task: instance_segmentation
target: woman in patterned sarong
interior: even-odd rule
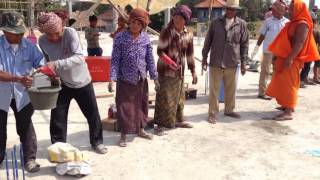
[[[193,80],[193,84],[197,84],[197,77],[195,71],[195,66],[193,52],[194,54],[193,43],[193,33],[184,26],[190,21],[191,15],[191,11],[186,5],[176,7],[173,18],[166,29],[161,32],[157,52],[160,58],[157,65],[159,77],[160,88],[157,92],[156,96],[155,117],[155,124],[157,124],[157,128],[155,130],[155,134],[162,135],[165,128],[173,128],[177,127],[184,128],[193,128],[190,124],[184,122],[183,112],[185,99],[184,84],[184,71],[186,63],[192,74]],[[167,63],[162,59],[166,56],[169,57],[174,63]]]
[[[147,33],[143,31],[149,22],[149,16],[147,12],[142,9],[134,9],[131,13],[129,19],[129,29],[119,33],[115,36],[112,54],[111,71],[111,81],[117,81],[116,96],[116,100],[117,114],[121,135],[119,146],[124,147],[126,146],[126,135],[130,133],[138,134],[138,136],[147,139],[152,139],[152,136],[148,134],[144,131],[148,117],[148,88],[147,73],[149,70],[150,77],[155,80],[155,84],[157,84],[157,73],[155,67],[154,59],[152,53],[152,47]]]

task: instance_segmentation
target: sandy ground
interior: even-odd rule
[[[242,115],[242,119],[236,120],[223,116],[223,104],[221,104],[221,113],[218,124],[214,125],[206,123],[208,104],[208,95],[204,95],[205,76],[200,76],[200,64],[198,63],[199,84],[197,86],[199,93],[197,100],[186,101],[185,112],[186,119],[194,125],[194,129],[176,129],[169,131],[167,136],[159,137],[155,136],[152,141],[145,140],[131,136],[127,148],[121,148],[116,145],[119,138],[119,133],[104,131],[104,143],[109,147],[109,152],[105,155],[96,155],[90,148],[87,123],[76,103],[72,102],[69,115],[68,134],[68,142],[86,152],[91,157],[93,174],[82,179],[107,180],[165,180],[169,179],[182,180],[228,179],[262,180],[266,179],[311,180],[320,180],[320,158],[311,156],[305,153],[306,150],[320,148],[319,114],[320,86],[310,86],[305,89],[301,89],[299,93],[299,104],[294,115],[295,121],[279,122],[261,119],[275,115],[279,113],[274,109],[277,105],[275,101],[264,101],[256,98],[257,94],[258,74],[249,72],[244,76],[240,77],[237,98],[236,110]],[[38,139],[38,161],[41,165],[40,173],[33,174],[27,174],[27,179],[76,179],[71,177],[59,176],[55,173],[55,164],[48,162],[46,148],[50,145],[49,124],[50,111],[36,111],[33,117]],[[13,144],[20,143],[15,130],[15,122],[12,111],[9,115],[8,134],[8,149],[11,150]],[[106,118],[108,105],[114,102],[114,98],[99,98],[97,101],[102,118]],[[105,34],[101,43],[105,51],[105,55],[110,55],[112,42]],[[106,93],[106,83],[95,83],[96,94]],[[4,165],[0,169],[0,180],[5,178]],[[201,46],[196,46],[196,55],[200,57]],[[191,75],[187,73],[186,82],[191,82]],[[153,92],[153,84],[150,82],[150,91]],[[153,117],[153,109],[150,109],[150,117]],[[255,47],[252,41],[251,48]]]

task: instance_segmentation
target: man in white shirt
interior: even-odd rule
[[[261,64],[261,69],[259,81],[259,91],[258,98],[266,100],[270,100],[272,99],[265,94],[265,93],[267,85],[267,81],[270,74],[270,66],[272,62],[273,55],[269,52],[268,48],[270,44],[274,39],[289,20],[283,16],[286,13],[287,7],[285,3],[279,0],[278,0],[272,4],[272,16],[265,20],[260,30],[260,36],[257,42],[257,44],[251,56],[252,60],[253,59],[263,41],[263,58]]]

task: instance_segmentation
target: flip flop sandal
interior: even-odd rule
[[[156,127],[158,128],[154,129],[154,134],[158,136],[163,136],[168,134],[165,132],[165,128],[161,127]]]
[[[225,116],[227,116],[238,119],[241,119],[241,115],[237,113],[233,112],[229,113],[224,113]]]
[[[118,145],[121,147],[127,147],[126,140],[124,139],[120,139]]]
[[[94,149],[96,153],[101,154],[106,154],[108,151],[107,147],[102,144],[100,144],[96,146],[92,149]]]
[[[25,165],[25,170],[30,173],[34,173],[39,171],[40,170],[40,166],[39,164],[34,161],[36,160],[29,160]]]
[[[293,118],[288,116],[284,116],[280,115],[281,116],[274,117],[273,120],[280,121],[282,121],[293,120]]]
[[[217,120],[215,116],[213,115],[209,115],[208,120],[207,121],[212,124],[216,124],[217,122]]]
[[[140,137],[145,139],[152,140],[153,138],[153,136],[145,132],[141,132],[137,135]]]
[[[265,100],[272,100],[272,97],[271,97],[264,95],[259,95],[258,98]]]
[[[180,122],[181,123],[176,123],[175,126],[177,128],[193,128],[193,126],[192,125],[188,123]]]
[[[313,80],[314,83],[319,84],[320,84],[320,81],[318,80]]]
[[[274,108],[281,111],[285,111],[285,108],[280,106],[281,107],[279,107]],[[294,108],[292,111],[293,112],[295,112]]]

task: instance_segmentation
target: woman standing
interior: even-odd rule
[[[157,68],[159,75],[160,88],[157,93],[156,97],[155,118],[155,122],[158,126],[155,133],[159,135],[163,135],[163,130],[166,128],[173,128],[177,127],[184,128],[193,128],[190,124],[184,122],[183,112],[185,99],[184,84],[184,74],[185,64],[187,64],[189,70],[192,72],[193,84],[197,84],[197,77],[195,71],[193,40],[193,33],[187,29],[185,25],[190,21],[191,15],[191,11],[186,5],[181,5],[176,8],[173,18],[166,29],[164,29],[161,33],[157,52],[161,60],[165,56],[169,56],[175,63],[175,65],[169,65],[160,60],[159,59]]]
[[[90,142],[91,146],[97,153],[102,154],[107,153],[107,148],[103,145],[103,141],[101,120],[98,109],[94,91],[87,65],[85,62],[77,32],[73,28],[63,27],[63,23],[60,17],[53,13],[44,13],[38,19],[40,32],[44,33],[39,39],[39,44],[45,56],[49,61],[46,66],[55,71],[62,81],[62,89],[59,93],[56,108],[51,111],[50,130],[51,140],[53,144],[57,142],[66,142],[67,136],[67,122],[68,112],[71,100],[74,98],[86,118],[89,126]]]
[[[126,146],[126,135],[130,133],[137,133],[139,137],[147,139],[152,139],[152,136],[148,134],[144,131],[148,116],[148,92],[147,71],[149,71],[150,76],[155,82],[157,85],[157,73],[155,67],[154,59],[152,53],[152,46],[147,33],[142,32],[149,22],[149,15],[145,10],[137,8],[130,13],[129,20],[129,29],[126,30],[117,34],[114,40],[112,55],[111,70],[111,81],[117,81],[116,96],[116,102],[118,118],[121,131],[121,137],[119,142],[119,146],[124,147]]]

